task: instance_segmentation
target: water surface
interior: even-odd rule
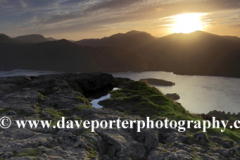
[[[138,73],[134,72],[114,73],[112,74],[116,77],[123,77],[130,78],[134,80],[139,80],[145,78],[153,78],[162,79],[174,82],[176,86],[168,87],[162,87],[156,86],[159,90],[165,94],[168,93],[178,93],[180,96],[180,100],[178,100],[185,108],[191,112],[196,113],[206,113],[212,110],[216,110],[236,113],[240,112],[240,79],[238,78],[217,77],[205,76],[189,76],[177,75],[170,72],[164,72],[159,71],[155,72],[144,72]],[[16,69],[18,70],[6,71],[0,71],[0,77],[15,76],[20,75],[35,76],[47,74],[57,74],[62,72],[46,71],[26,70]],[[105,94],[93,99],[92,103],[95,107],[99,108],[103,107],[98,105],[99,101],[109,98],[110,94],[109,95],[107,91]]]
[[[207,113],[212,110],[217,110],[229,112],[240,112],[240,78],[235,78],[203,76],[193,76],[177,75],[170,72],[164,72],[158,71],[156,72],[144,72],[138,73],[134,72],[116,73],[112,73],[116,77],[125,77],[129,78],[133,80],[139,80],[143,78],[153,78],[162,79],[176,83],[175,86],[169,87],[162,87],[156,86],[159,90],[165,94],[168,93],[178,93],[180,97],[180,100],[178,100],[185,108],[191,112],[196,113]]]
[[[109,93],[105,94],[107,95],[102,96],[99,98],[93,99],[91,102],[92,106],[96,108],[102,108],[104,107],[98,104],[99,102],[110,98],[111,96],[111,94]],[[113,88],[113,90],[117,90],[120,88]]]

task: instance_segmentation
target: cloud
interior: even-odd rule
[[[126,23],[141,22],[148,20],[156,21],[161,18],[188,12],[217,12],[217,14],[223,17],[220,13],[225,11],[229,13],[229,10],[235,10],[240,8],[240,0],[171,0],[56,0],[52,1],[46,0],[37,1],[29,0],[9,1],[5,0],[0,0],[0,17],[3,22],[0,23],[4,24],[11,23],[12,26],[20,26],[28,28],[36,28],[35,32],[60,32],[83,31],[92,29],[105,28],[107,26],[121,23],[125,25]],[[217,16],[213,16],[210,18],[212,23],[220,23],[221,21]],[[240,18],[240,17],[231,17],[233,18],[225,17],[230,21],[235,21]],[[0,30],[4,32],[8,27],[0,26]],[[13,7],[8,9],[6,7],[2,9],[2,5]],[[224,22],[229,23],[224,20]]]
[[[111,26],[115,24],[124,24],[128,23],[129,27],[133,22],[139,22],[147,20],[154,20],[186,12],[214,12],[223,10],[232,9],[238,8],[238,1],[234,0],[228,3],[226,0],[214,0],[204,1],[200,0],[196,1],[192,1],[180,0],[176,1],[168,0],[170,1],[154,0],[95,0],[73,1],[63,0],[51,5],[48,13],[47,11],[44,17],[38,16],[41,19],[38,22],[41,27],[40,32],[49,34],[52,33],[64,33],[83,32],[97,30],[97,29],[106,28],[106,26]],[[159,28],[166,27],[169,22],[163,21],[158,21],[155,25]],[[211,23],[219,22],[218,20],[214,21],[217,17],[211,16]]]
[[[117,9],[124,7],[134,4],[136,4],[140,2],[142,2],[142,0],[112,0],[108,1],[104,1],[96,4],[88,8],[86,11],[94,11],[102,9],[114,9],[119,8]]]
[[[28,7],[28,4],[22,0],[19,0],[22,7],[24,8]]]
[[[54,17],[47,18],[43,18],[41,22],[44,24],[48,24],[62,22],[68,20],[79,18],[81,17],[81,14],[79,13],[76,13],[74,14],[57,15],[52,16]]]
[[[45,18],[42,19],[42,23],[45,24],[57,23],[66,21],[74,19],[80,19],[83,17],[89,16],[94,17],[103,17],[104,14],[107,17],[111,18],[117,14],[129,16],[127,13],[133,13],[133,11],[137,10],[145,6],[145,1],[143,0],[111,0],[103,1],[95,0],[92,0],[88,1],[84,1],[75,6],[79,8],[76,12],[71,12],[67,14],[60,14]]]
[[[0,0],[0,4],[8,3],[7,2],[7,0]]]
[[[71,11],[66,14],[61,14],[53,15],[49,17],[45,17],[42,19],[42,23],[47,24],[63,22],[68,20],[75,19],[80,19],[80,18],[92,15],[97,16],[102,16],[94,14],[96,12],[107,15],[104,12],[108,13],[109,18],[112,18],[111,14],[121,11],[123,15],[130,12],[137,14],[148,14],[157,10],[163,12],[158,16],[167,16],[181,13],[186,12],[211,12],[220,10],[235,9],[240,8],[240,4],[239,0],[198,0],[194,1],[184,0],[167,0],[169,1],[163,0],[107,0],[103,1],[97,0],[86,0],[79,2],[77,6],[75,1],[67,1],[59,4],[61,9],[61,5],[72,4],[72,6],[74,2],[75,6],[70,7],[73,9],[75,8],[76,12]],[[161,10],[158,9],[161,8]]]

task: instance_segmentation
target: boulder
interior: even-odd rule
[[[205,134],[201,132],[202,133],[195,133],[194,136],[194,140],[198,143],[202,145],[204,145],[208,143],[209,143],[209,141],[206,135],[207,134]]]

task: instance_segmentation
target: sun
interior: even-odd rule
[[[187,13],[185,14],[181,14],[174,16],[173,15],[174,21],[175,22],[172,27],[172,29],[171,27],[172,32],[177,33],[190,33],[199,30],[203,30],[204,26],[204,24],[202,20],[201,19],[202,16],[206,14],[200,13]]]

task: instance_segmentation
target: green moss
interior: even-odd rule
[[[164,144],[160,142],[159,144],[158,142],[158,146],[162,146]]]
[[[92,158],[97,156],[97,155],[91,147],[86,147],[88,148],[84,148],[88,151],[89,155],[89,157]]]
[[[36,106],[34,110],[37,112],[38,112],[42,109],[38,106]]]
[[[195,133],[192,129],[191,133],[190,131],[186,131],[186,134],[188,137],[187,143],[189,144],[193,144],[196,143],[194,139],[194,134],[199,132],[203,132],[201,130],[197,131],[199,130],[195,130]],[[215,148],[215,145],[209,140],[209,136],[208,133],[204,133],[208,141],[205,145],[209,147],[210,148]],[[191,148],[192,150],[198,152],[198,151],[193,148]]]
[[[223,128],[218,128],[216,129],[210,128],[206,131],[210,134],[217,134],[221,133],[226,136],[226,139],[231,140],[233,140],[239,143],[240,143],[240,131],[238,130],[225,129],[225,130],[224,132],[221,132],[221,130],[224,130]]]
[[[168,118],[172,118],[177,120],[182,119],[194,119],[198,118],[196,117],[185,110],[181,105],[177,104],[173,101],[165,96],[157,89],[153,87],[151,87],[146,84],[142,82],[136,81],[132,81],[126,85],[126,87],[120,90],[111,91],[111,98],[102,102],[101,104],[105,107],[109,107],[110,108],[116,106],[116,103],[123,108],[125,113],[130,114],[143,116],[144,117],[149,116],[152,118],[159,116],[163,116]]]
[[[40,158],[37,156],[33,157],[30,157],[34,160],[38,160]]]
[[[86,134],[91,133],[91,129],[86,129],[88,130],[83,130],[85,131],[81,134]]]
[[[43,110],[48,113],[49,113],[54,117],[52,122],[51,125],[52,126],[56,126],[58,121],[58,120],[63,119],[61,118],[65,116],[62,110],[61,111],[57,111],[57,110],[51,107],[52,108],[47,108]]]
[[[151,87],[146,84],[142,82],[134,81],[130,81],[132,82],[127,83],[125,87],[120,90],[115,90],[110,92],[111,94],[111,98],[100,102],[102,106],[114,109],[114,107],[119,106],[123,109],[123,113],[133,115],[139,115],[143,117],[149,116],[153,120],[159,117],[165,117],[169,119],[180,120],[198,120],[202,123],[203,120],[200,115],[194,114],[189,113],[184,107],[163,95],[157,88]],[[209,128],[211,129],[207,129],[207,135],[213,135],[221,133],[227,137],[235,141],[240,143],[240,130],[231,130],[227,129],[222,133],[220,129],[213,129]],[[191,129],[188,130],[190,138],[189,140],[191,143],[195,143],[193,140],[193,134],[197,132],[202,131],[202,129],[194,129],[193,126],[195,124],[191,124]]]
[[[192,153],[191,152],[192,159],[194,160],[198,160],[200,159],[196,157],[198,156],[196,155]]]
[[[78,116],[74,116],[74,120],[82,120],[82,118]]]
[[[47,97],[41,94],[42,101],[43,100],[45,100],[45,97]]]
[[[128,158],[132,160],[133,160],[132,156],[128,155],[127,156]]]
[[[111,94],[111,98],[115,98],[122,99],[126,97],[126,95],[125,94],[121,92],[112,91],[110,92]]]
[[[95,145],[93,140],[85,137],[86,140],[93,145]]]
[[[206,145],[212,150],[218,149],[217,148],[217,146],[213,143],[211,141]]]
[[[78,106],[77,109],[80,110],[86,109],[89,108],[94,108],[90,105],[80,105],[82,106]]]
[[[76,96],[77,98],[81,100],[84,104],[85,105],[91,105],[90,101],[85,97],[83,96]]]
[[[40,151],[36,149],[30,148],[32,149],[27,150],[29,151],[25,151],[19,152],[16,156],[16,157],[29,156],[37,156],[41,154],[41,151]]]
[[[4,108],[0,108],[0,114],[2,114],[6,111],[5,110]]]
[[[78,109],[73,111],[81,110],[89,108],[93,108],[90,102],[86,97],[82,96],[77,96],[77,98],[81,100],[81,102],[82,100],[84,104],[77,107],[77,108]]]
[[[240,131],[238,130],[234,130],[226,129],[224,133],[227,137],[239,143],[240,143]]]
[[[51,107],[52,108],[47,108],[43,111],[50,113],[53,117],[54,115],[54,119],[61,119],[61,118],[63,115],[63,113],[59,111],[58,111]]]
[[[37,91],[41,96],[42,100],[45,100],[45,96],[46,97],[41,91]]]

